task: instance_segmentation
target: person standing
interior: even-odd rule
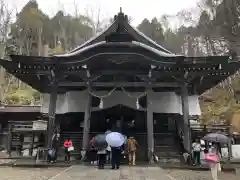
[[[201,149],[201,145],[199,139],[196,139],[192,144],[193,159],[193,165],[197,165],[195,164],[201,165],[200,158]]]
[[[111,161],[112,165],[112,169],[119,169],[120,165],[121,158],[122,152],[122,147],[111,147],[112,158]]]
[[[106,155],[106,162],[109,163],[111,162],[111,148],[108,144],[108,146],[106,150],[107,154]]]
[[[55,155],[53,161],[56,162],[57,161],[58,153],[60,146],[60,130],[61,129],[57,128],[54,133],[52,137],[52,144],[53,142],[52,147],[55,151]]]
[[[209,168],[210,168],[213,180],[219,180],[218,175],[219,177],[219,173],[221,170],[220,159],[220,155],[219,150],[216,144],[213,143],[209,149],[205,151],[205,159],[208,163],[209,164]]]
[[[138,144],[135,138],[133,137],[129,137],[129,139],[127,141],[128,151],[129,161],[129,165],[137,165],[135,164],[136,156],[136,152]]]
[[[89,150],[88,157],[88,159],[91,165],[92,165],[96,164],[94,163],[97,162],[97,150],[91,143],[91,146]]]
[[[70,139],[69,137],[66,141],[64,141],[65,155],[65,162],[69,163],[70,162],[71,154],[70,153],[73,149],[73,145],[71,140]]]
[[[98,168],[100,169],[104,169],[104,165],[106,160],[106,148],[99,148],[97,153],[98,155]]]

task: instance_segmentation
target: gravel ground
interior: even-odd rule
[[[52,177],[64,170],[64,168],[42,168],[44,169],[36,168],[28,168],[30,169],[24,168],[25,169],[19,168],[1,167],[0,168],[0,180],[48,180]]]
[[[119,170],[111,170],[109,166],[104,170],[99,170],[95,167],[89,167],[78,165],[67,168],[41,168],[43,169],[37,168],[20,168],[0,167],[0,180],[212,180],[211,177],[210,171],[202,171],[180,170],[164,170],[158,167],[132,167],[124,166]],[[236,175],[229,173],[221,173],[220,180],[240,180],[240,174]]]

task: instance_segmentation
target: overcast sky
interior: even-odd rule
[[[97,16],[96,10],[100,7],[101,11],[101,18],[107,18],[112,17],[119,12],[120,7],[122,7],[124,13],[128,15],[132,18],[132,24],[135,26],[141,22],[145,18],[151,19],[151,18],[155,17],[159,18],[162,14],[175,14],[183,9],[194,8],[200,0],[37,0],[38,3],[41,9],[46,13],[52,15],[58,10],[64,8],[65,12],[70,12],[68,13],[74,12],[75,7],[75,3],[79,12],[86,14],[86,10],[88,10],[89,14],[95,11],[93,16]],[[29,0],[3,0],[13,8],[20,10]]]

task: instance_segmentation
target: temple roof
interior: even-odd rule
[[[144,44],[157,49],[157,50],[170,54],[175,54],[166,49],[162,46],[158,44],[150,38],[145,35],[136,28],[135,28],[129,24],[128,16],[123,13],[120,7],[120,12],[114,17],[114,21],[112,23],[108,28],[97,35],[71,51],[67,54],[70,54],[78,51],[84,47],[94,44],[98,42],[105,41],[107,36],[111,35],[113,33],[120,33],[125,34],[127,33],[131,35],[134,40],[139,42],[144,43]]]
[[[150,85],[157,91],[174,91],[179,88],[179,83],[185,81],[188,85],[189,92],[195,94],[201,94],[219,83],[235,73],[240,68],[240,62],[235,58],[228,56],[187,57],[175,54],[167,50],[150,39],[141,33],[136,29],[129,25],[127,16],[121,12],[115,16],[114,21],[108,29],[68,53],[61,55],[49,57],[34,56],[14,55],[11,56],[12,61],[0,60],[0,63],[7,71],[36,89],[42,92],[50,92],[53,78],[57,78],[59,85],[58,92],[64,92],[72,90],[82,90],[86,88],[88,80],[97,88],[108,88],[124,86],[131,91],[135,88],[135,91],[141,90]]]

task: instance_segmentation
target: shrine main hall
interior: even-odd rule
[[[112,24],[104,31],[66,54],[46,57],[37,56],[11,55],[11,60],[0,60],[0,65],[4,67],[6,71],[43,94],[41,112],[48,115],[48,147],[52,146],[52,136],[55,126],[59,125],[63,135],[73,136],[74,132],[83,134],[80,140],[78,150],[85,151],[88,147],[90,137],[95,132],[103,132],[117,125],[125,134],[134,133],[142,137],[138,140],[145,152],[149,151],[156,152],[166,143],[176,144],[173,136],[184,135],[183,143],[186,150],[191,150],[191,133],[189,120],[193,117],[197,117],[201,115],[198,97],[206,91],[212,88],[236,72],[240,68],[240,63],[235,57],[229,56],[188,57],[181,55],[176,55],[147,37],[129,24],[128,16],[121,12],[115,16]],[[165,138],[167,142],[163,142]]]

